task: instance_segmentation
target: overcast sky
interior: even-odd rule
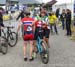
[[[29,3],[33,2],[31,3],[35,2],[39,3],[36,1],[39,1],[41,3],[46,3],[50,1],[53,1],[51,0],[18,0],[24,3],[26,3],[31,2]],[[69,3],[71,3],[71,1],[73,2],[75,0],[56,0],[58,1],[56,4]],[[6,3],[6,0],[0,0],[1,5],[2,4]]]

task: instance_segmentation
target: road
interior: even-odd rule
[[[59,35],[51,35],[49,40],[50,44],[50,46],[49,53],[50,51],[49,55],[50,54],[49,58],[50,56],[49,63],[46,65],[41,62],[40,56],[37,57],[34,61],[30,62],[29,61],[25,62],[23,59],[23,48],[22,50],[23,46],[23,42],[21,38],[19,40],[16,46],[12,48],[10,46],[8,51],[9,52],[5,55],[0,54],[0,67],[75,67],[75,42],[70,40],[69,37],[65,36],[65,33],[67,33],[59,28],[61,27],[58,27]],[[16,26],[18,25],[16,24],[15,24]]]

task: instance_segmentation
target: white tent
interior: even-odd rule
[[[19,0],[19,3],[26,4],[31,4],[36,3],[37,4],[41,3],[41,0],[40,1],[38,0]]]
[[[57,3],[55,4],[59,4],[70,3],[74,1],[75,0],[57,0]],[[51,1],[53,0],[42,0],[42,2],[46,3]]]
[[[54,5],[58,5],[61,4],[59,5],[64,4],[73,3],[74,0],[57,0],[57,3]]]

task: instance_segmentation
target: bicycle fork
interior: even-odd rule
[[[41,54],[43,51],[42,47],[39,42],[37,48],[38,48],[38,52]]]

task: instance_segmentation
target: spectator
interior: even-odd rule
[[[59,18],[60,9],[59,7],[56,11],[56,17]]]
[[[20,17],[22,20],[25,16],[25,14],[24,10],[22,10],[18,17],[16,19],[17,21]],[[23,37],[23,24],[21,27],[22,35]]]
[[[2,27],[4,27],[3,20],[3,16],[1,12],[0,13],[0,29],[2,25]],[[1,28],[0,30],[0,37],[1,35]]]
[[[60,19],[62,23],[62,28],[64,31],[65,25],[65,18],[66,16],[65,9],[63,9],[62,12],[61,16],[60,14]]]
[[[71,12],[68,8],[66,11],[66,26],[67,34],[65,35],[70,36],[71,36]]]
[[[51,31],[52,34],[53,32],[53,26],[57,35],[58,33],[56,25],[57,18],[54,12],[53,12],[51,13],[50,13],[48,18],[49,18],[50,25]]]
[[[59,23],[60,12],[60,8],[59,7],[56,11],[57,22]]]
[[[25,16],[23,15],[25,15],[23,10],[22,12],[21,10],[21,12],[17,18],[16,20],[17,20],[21,17],[22,20]]]

